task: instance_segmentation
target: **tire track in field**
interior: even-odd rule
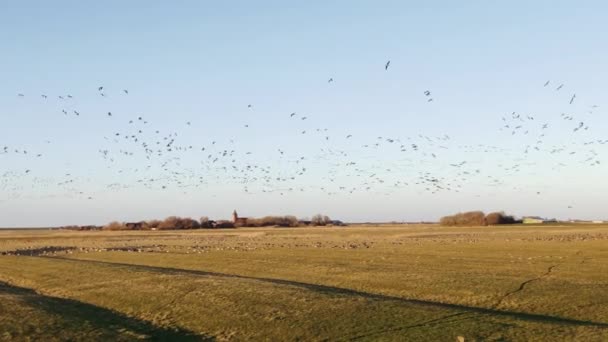
[[[148,272],[169,275],[189,275],[209,277],[216,277],[238,279],[263,282],[267,283],[301,288],[322,294],[350,296],[374,300],[396,301],[405,304],[424,306],[494,316],[507,317],[512,319],[577,326],[590,326],[602,328],[608,328],[608,322],[600,322],[581,320],[548,315],[503,310],[499,310],[494,307],[488,308],[447,303],[435,301],[415,299],[372,293],[351,289],[282,279],[249,276],[206,271],[153,266],[93,260],[78,259],[59,257],[40,257],[50,259],[76,263],[86,263],[109,267],[121,268],[144,272]],[[558,266],[551,266],[551,270]]]
[[[560,265],[553,265],[548,268],[546,272],[540,276],[535,278],[529,279],[521,283],[518,288],[512,291],[508,292],[499,299],[493,306],[493,308],[497,308],[498,307],[509,297],[524,290],[528,284],[542,279],[548,276],[552,273],[553,269],[559,266]]]

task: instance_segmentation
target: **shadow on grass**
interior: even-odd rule
[[[76,333],[85,333],[85,329],[96,333],[94,339],[100,337],[106,340],[129,339],[139,339],[134,336],[139,336],[146,340],[157,341],[216,341],[211,337],[198,335],[187,330],[162,328],[145,321],[139,320],[108,309],[70,299],[52,297],[39,294],[30,289],[14,286],[0,282],[0,295],[10,295],[16,297],[18,301],[34,309],[43,311],[49,314],[61,317],[69,326],[74,328]],[[56,327],[63,330],[66,326]]]
[[[181,274],[230,278],[258,281],[302,288],[319,293],[323,293],[331,295],[338,295],[353,296],[370,299],[379,300],[395,301],[403,303],[441,308],[501,317],[534,322],[558,324],[574,326],[588,326],[602,328],[608,328],[608,323],[574,319],[548,315],[503,310],[430,301],[404,298],[395,296],[385,295],[366,292],[345,288],[280,279],[247,276],[214,272],[173,268],[142,265],[92,260],[61,258],[51,258],[74,262],[89,263],[114,267],[125,268],[137,271],[152,272],[164,274]]]

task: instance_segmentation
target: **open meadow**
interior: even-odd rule
[[[478,228],[446,228],[432,225],[325,227],[327,228],[281,228],[224,230],[84,232],[41,230],[0,230],[0,340],[125,340],[142,339],[165,340],[260,340],[343,341],[362,340],[456,341],[460,335],[467,341],[498,341],[561,340],[608,341],[608,225],[482,227]]]

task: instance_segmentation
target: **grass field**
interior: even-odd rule
[[[0,326],[0,340],[127,340],[142,339],[165,340],[246,340],[300,341],[346,340],[455,341],[459,335],[467,341],[511,341],[548,340],[608,341],[608,225],[459,228],[413,225],[371,227],[270,229],[129,232],[78,232],[39,230],[32,231],[0,230]]]

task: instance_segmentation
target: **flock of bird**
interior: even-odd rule
[[[339,136],[336,128],[325,127],[311,114],[303,115],[295,111],[284,115],[292,130],[292,138],[305,138],[306,152],[284,146],[278,137],[273,148],[259,151],[251,141],[243,142],[240,133],[224,132],[221,137],[201,143],[188,138],[190,131],[167,130],[163,125],[141,114],[124,114],[107,110],[100,114],[87,114],[82,110],[65,105],[60,114],[68,118],[85,118],[91,115],[111,120],[112,132],[93,132],[103,139],[93,158],[104,166],[104,170],[68,167],[59,174],[50,175],[40,163],[32,163],[32,167],[16,168],[9,162],[0,162],[0,201],[26,197],[52,197],[64,196],[92,200],[101,192],[116,192],[139,188],[161,191],[177,190],[187,193],[215,187],[236,189],[246,194],[276,194],[284,196],[294,193],[316,191],[330,196],[371,192],[389,195],[405,190],[429,194],[462,192],[469,186],[505,187],[524,192],[524,187],[515,180],[518,175],[532,172],[542,166],[557,171],[568,166],[598,167],[601,163],[601,145],[608,145],[608,139],[591,138],[589,121],[599,107],[591,104],[586,113],[561,112],[548,119],[541,119],[532,114],[513,112],[502,117],[496,128],[514,142],[513,146],[496,146],[492,144],[460,144],[451,134],[400,136],[379,135],[373,139],[349,133]],[[0,160],[8,157],[43,160],[48,157],[44,153],[0,140]],[[66,104],[76,98],[70,94],[53,95],[17,93],[26,107],[28,98],[36,97],[48,102],[53,98]],[[130,97],[128,88],[112,92],[100,85],[95,93],[109,102],[115,96]],[[432,90],[420,90],[420,98],[430,105],[434,100]],[[546,81],[542,88],[561,93],[564,83],[551,88],[551,81]],[[570,106],[578,99],[574,92],[563,103]],[[191,121],[183,121],[183,129],[195,129]],[[252,122],[242,122],[239,127],[245,130],[251,129]],[[542,165],[536,160],[541,156],[550,161],[550,165]],[[391,60],[384,63],[384,72],[390,72]],[[52,137],[46,137],[44,144],[53,147]],[[71,151],[59,151],[64,157],[70,159]],[[246,104],[247,110],[254,111],[254,104]],[[570,136],[564,137],[564,127],[568,127]],[[464,155],[470,156],[465,160],[455,159]],[[552,143],[548,137],[553,134],[556,141]],[[334,77],[326,81],[333,86]],[[535,194],[541,195],[540,189],[534,189]]]

